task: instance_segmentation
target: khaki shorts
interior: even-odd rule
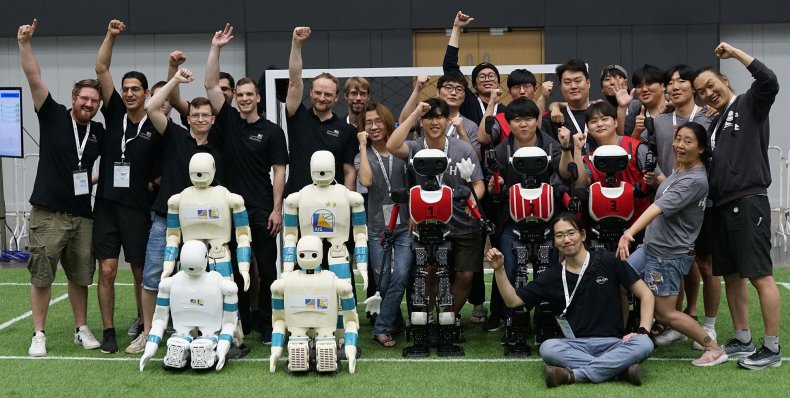
[[[93,220],[60,212],[54,212],[34,205],[30,219],[30,251],[31,255],[28,264],[28,268],[31,275],[31,284],[37,287],[48,287],[54,281],[58,263],[61,263],[68,280],[82,286],[88,286],[92,283],[95,270],[95,263],[92,251],[92,238]]]

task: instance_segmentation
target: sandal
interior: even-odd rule
[[[472,314],[470,320],[471,323],[476,324],[481,324],[485,323],[487,316],[487,311],[486,307],[481,305],[480,307],[477,307],[473,309]]]
[[[381,334],[373,336],[373,341],[385,348],[392,348],[396,345],[396,341],[393,339],[389,333],[384,333],[386,334]]]

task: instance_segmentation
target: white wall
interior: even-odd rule
[[[196,81],[180,90],[185,99],[205,95],[202,82],[212,33],[189,35],[154,35],[120,36],[116,41],[111,69],[117,87],[121,87],[120,80],[125,71],[137,70],[146,74],[150,86],[166,77],[169,53],[176,49],[184,51],[188,61],[183,65],[198,75]],[[70,108],[70,92],[74,82],[81,79],[95,77],[94,66],[96,53],[104,37],[92,36],[88,37],[35,37],[32,44],[34,51],[41,66],[43,76],[55,100]],[[19,65],[18,47],[15,39],[0,39],[0,86],[23,86],[23,125],[38,142],[39,128],[25,77]],[[20,181],[16,185],[18,202],[14,195],[14,159],[3,159],[3,182],[7,212],[16,212],[17,204],[27,207],[36,172],[37,158],[30,158],[25,162],[27,182],[23,188],[21,167],[15,177]],[[232,42],[223,48],[221,60],[221,70],[228,72],[237,80],[245,75],[245,53],[244,38],[237,35]],[[26,154],[38,153],[38,149],[29,137],[25,137],[24,148]],[[104,122],[100,111],[95,119]],[[9,217],[8,221],[13,229],[14,219]]]

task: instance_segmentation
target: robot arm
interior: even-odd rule
[[[179,215],[179,206],[181,197],[180,193],[172,196],[168,201],[167,229],[166,232],[166,245],[164,255],[164,262],[162,276],[162,280],[172,274],[175,267],[175,262],[179,252],[179,245],[181,241],[181,233]]]
[[[238,316],[238,299],[237,295],[238,289],[235,283],[228,280],[222,279],[223,307],[223,318],[221,330],[217,345],[217,359],[216,370],[221,370],[224,365],[227,353],[228,353],[236,328]]]
[[[271,285],[272,299],[272,333],[270,363],[270,372],[273,373],[276,371],[276,362],[283,352],[283,348],[285,341],[285,334],[286,330],[284,304],[284,297],[285,279],[278,279]]]
[[[354,255],[357,268],[363,279],[364,285],[364,290],[366,290],[368,285],[368,274],[367,270],[368,256],[368,234],[366,222],[366,215],[364,207],[364,199],[358,192],[349,192],[349,204],[351,205],[352,217],[352,222],[355,245]]]
[[[345,330],[344,339],[345,354],[349,364],[349,373],[355,373],[356,356],[358,339],[358,325],[356,321],[356,304],[352,289],[351,284],[345,281],[340,280],[336,278],[335,283],[337,293],[340,298]]]
[[[248,291],[250,284],[250,278],[249,273],[250,267],[251,249],[250,245],[251,239],[251,234],[249,224],[248,214],[244,205],[244,199],[239,195],[230,193],[228,199],[229,204],[233,211],[233,222],[235,229],[237,245],[237,258],[239,270],[244,282],[244,291]]]
[[[146,364],[155,354],[161,342],[164,331],[168,323],[170,307],[170,289],[172,282],[172,278],[165,278],[160,283],[156,303],[156,307],[153,318],[151,330],[149,332],[144,353],[141,358],[139,368],[142,373]]]
[[[282,272],[283,276],[294,269],[294,265],[296,261],[296,248],[298,237],[298,231],[299,221],[298,217],[299,201],[299,192],[290,194],[285,200],[284,205],[283,232],[284,232],[282,260],[283,267]]]

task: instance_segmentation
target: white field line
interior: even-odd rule
[[[17,317],[5,322],[2,324],[0,324],[0,331],[12,325],[17,322],[29,317],[32,315],[32,311],[28,311],[23,314]],[[64,294],[52,300],[49,303],[50,306],[67,298],[69,294]]]
[[[789,290],[790,290],[790,283],[787,283],[777,282],[777,285],[783,286],[785,288]]]
[[[0,287],[5,286],[30,286],[30,283],[26,283],[6,282],[0,282]],[[134,286],[134,284],[130,283],[115,283],[115,286]],[[67,283],[52,283],[52,286],[67,286]],[[93,284],[88,287],[94,287],[97,285]]]

